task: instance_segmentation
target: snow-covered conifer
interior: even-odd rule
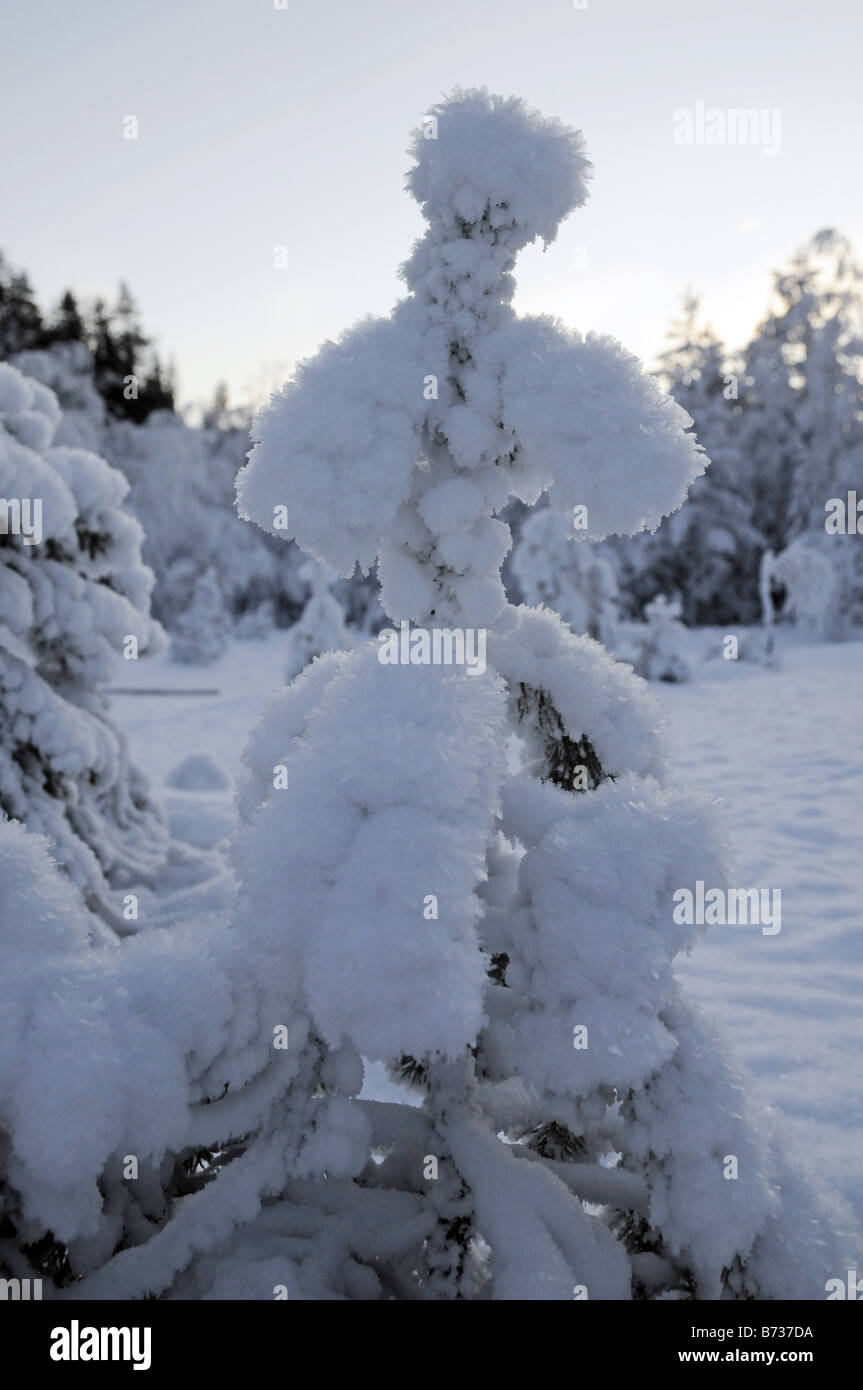
[[[693,485],[686,503],[652,534],[619,543],[616,547],[632,576],[632,587],[639,608],[656,595],[675,591],[680,596],[682,616],[687,625],[751,621],[758,615],[758,562],[765,541],[759,528],[749,459],[739,450],[739,380],[730,370],[723,345],[711,330],[698,324],[698,300],[689,294],[684,301],[682,317],[672,325],[670,345],[658,360],[662,382],[695,423],[698,437],[711,458],[711,466]]]
[[[805,633],[816,638],[835,638],[844,634],[841,618],[840,576],[836,562],[837,538],[815,532],[800,534],[773,561],[770,571],[770,581],[784,592],[782,617],[790,620]]]
[[[325,653],[272,699],[247,748],[234,855],[239,887],[231,922],[143,934],[110,953],[114,984],[99,991],[120,1037],[93,1049],[93,1071],[105,1076],[122,1049],[121,1085],[90,1088],[86,1129],[70,1114],[62,1172],[80,1175],[65,1216],[61,1188],[17,1087],[7,1105],[11,1145],[46,1182],[18,1190],[32,1221],[52,1222],[86,1276],[70,1297],[535,1300],[823,1296],[825,1272],[841,1268],[815,1201],[787,1166],[722,1047],[682,998],[672,967],[701,929],[674,919],[675,890],[727,881],[722,831],[710,800],[666,786],[660,709],[638,677],[547,609],[507,605],[499,578],[510,537],[496,515],[512,496],[588,518],[590,536],[636,532],[677,507],[705,463],[683,413],[616,343],[512,312],[516,252],[538,236],[551,241],[563,216],[584,201],[588,168],[580,136],[510,100],[471,90],[435,107],[415,139],[409,184],[429,224],[403,271],[410,293],[387,320],[366,322],[310,360],[262,412],[239,496],[246,514],[277,531],[287,514],[299,545],[346,575],[379,559],[385,608],[398,629],[351,651]],[[81,941],[60,943],[75,1036],[91,1034],[90,956]],[[416,1105],[361,1098],[363,1058],[384,1063],[415,1092]],[[151,1179],[140,1194],[124,1192],[106,1156],[143,1153]],[[198,1190],[175,1202],[178,1155],[203,1168]]]
[[[308,558],[298,570],[298,577],[309,586],[309,593],[301,615],[289,630],[285,679],[290,682],[314,658],[328,651],[350,649],[354,644],[354,639],[345,622],[344,610],[330,589],[335,576],[331,568],[319,561]]]
[[[614,570],[608,559],[598,553],[591,542],[575,539],[566,517],[550,507],[535,510],[524,522],[512,557],[511,570],[527,603],[534,606],[545,605],[557,612],[575,633],[585,633],[613,649],[618,611],[618,586]]]
[[[626,656],[638,674],[649,680],[657,680],[674,683],[689,680],[690,670],[683,652],[685,641],[685,627],[681,620],[681,603],[679,597],[669,598],[664,595],[658,595],[645,606],[643,624],[630,625],[630,634],[635,646],[632,655],[627,651]]]
[[[230,633],[230,620],[226,612],[222,593],[216,573],[211,566],[196,578],[189,608],[177,619],[171,641],[171,655],[174,660],[192,664],[207,664],[216,660],[226,648]]]
[[[409,183],[429,225],[402,271],[410,292],[387,319],[366,321],[308,361],[257,416],[254,449],[237,488],[243,514],[270,528],[287,507],[296,542],[344,574],[379,559],[384,607],[393,621],[413,623],[408,662],[384,663],[384,644],[322,659],[273,703],[249,750],[238,928],[257,935],[277,930],[286,976],[301,982],[317,1056],[312,1071],[343,1098],[337,1128],[315,1148],[318,1174],[339,1167],[340,1180],[299,1191],[356,1229],[351,1254],[382,1289],[401,1297],[592,1298],[808,1295],[823,1287],[818,1228],[777,1173],[764,1125],[745,1108],[738,1079],[680,997],[672,962],[698,935],[672,922],[672,893],[693,881],[727,882],[712,805],[664,786],[659,712],[636,677],[547,611],[507,607],[498,573],[510,536],[496,515],[513,496],[532,504],[545,489],[553,508],[585,517],[587,537],[639,532],[678,507],[705,464],[683,412],[615,341],[572,332],[551,318],[517,317],[511,307],[515,254],[536,237],[551,241],[563,216],[584,201],[589,169],[580,136],[510,100],[462,91],[433,110],[437,139],[418,131]],[[381,1059],[423,1093],[420,1109],[354,1100],[360,1072],[334,1061],[345,1055]],[[426,664],[431,630],[487,632],[488,667]],[[209,1288],[218,1289],[232,1258],[255,1260],[250,1235],[200,1270]],[[383,1193],[412,1202],[412,1235],[374,1215]],[[270,1216],[257,1229],[286,1253],[299,1216]],[[366,1284],[340,1266],[338,1290],[347,1297],[371,1297]],[[725,1181],[722,1155],[739,1154],[739,1181]],[[513,734],[521,751],[517,774],[503,756]]]
[[[863,459],[863,274],[845,238],[830,229],[821,231],[795,255],[789,268],[774,277],[774,306],[747,350],[738,437],[751,474],[759,527],[776,553],[790,550],[797,537],[807,538],[783,563],[799,596],[808,586],[803,573],[832,567],[830,610],[815,625],[836,639],[863,624],[863,551],[857,535],[847,529],[833,531],[828,523],[831,499],[845,500],[849,492],[859,488]],[[812,590],[804,603],[819,601]],[[824,546],[825,531],[832,542]]]
[[[4,510],[0,538],[0,809],[53,840],[57,857],[101,918],[122,932],[136,929],[124,916],[123,888],[152,879],[166,861],[167,837],[160,810],[150,797],[145,778],[130,760],[125,737],[112,721],[104,688],[124,657],[132,659],[145,650],[158,631],[148,614],[152,576],[140,560],[141,529],[123,507],[128,488],[125,479],[102,459],[82,449],[51,444],[61,415],[52,391],[7,364],[0,364],[0,491]]]

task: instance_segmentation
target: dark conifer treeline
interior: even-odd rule
[[[174,408],[173,371],[164,367],[141,326],[138,308],[127,285],[121,281],[113,306],[99,297],[90,308],[83,311],[71,290],[66,290],[55,309],[46,316],[42,314],[27,274],[13,269],[0,252],[0,360],[5,360],[24,350],[49,348],[56,343],[82,342],[90,353],[94,368],[94,383],[111,416],[142,422],[155,410]]]

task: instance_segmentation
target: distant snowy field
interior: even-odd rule
[[[667,709],[676,780],[711,791],[726,804],[738,863],[735,886],[782,889],[782,929],[778,936],[763,936],[758,927],[716,926],[678,970],[692,994],[718,1023],[760,1082],[763,1096],[785,1115],[787,1136],[801,1164],[863,1217],[863,839],[863,643],[782,646],[780,670],[721,660],[694,663],[696,679],[684,686],[652,685]],[[125,664],[116,681],[122,687],[219,690],[218,696],[116,696],[115,713],[131,738],[134,758],[166,796],[176,833],[206,848],[230,834],[232,805],[229,791],[178,791],[166,785],[169,774],[189,754],[208,754],[233,777],[250,728],[270,693],[282,683],[288,635],[278,632],[265,641],[234,643],[219,661],[208,667],[181,666],[161,657]],[[709,633],[691,634],[695,656],[709,644]]]
[[[717,794],[727,806],[738,863],[737,886],[782,889],[782,930],[776,937],[762,936],[758,927],[715,927],[678,971],[694,995],[719,1022],[762,1084],[763,1095],[785,1114],[790,1139],[805,1165],[863,1214],[863,845],[863,643],[783,646],[780,671],[722,661],[701,668],[691,685],[656,687],[668,712],[672,745],[681,779]]]

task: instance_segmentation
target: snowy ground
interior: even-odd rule
[[[679,972],[695,996],[718,1021],[761,1082],[763,1094],[785,1114],[788,1136],[806,1165],[863,1213],[863,856],[863,727],[860,716],[863,681],[863,643],[785,647],[780,671],[721,661],[703,667],[690,685],[656,687],[669,714],[672,742],[682,779],[716,793],[726,803],[738,862],[736,886],[782,889],[782,929],[776,937],[764,936],[753,927],[714,927]]]
[[[765,1097],[785,1115],[786,1132],[800,1162],[853,1206],[863,1226],[863,949],[863,860],[860,843],[863,809],[863,723],[859,714],[863,683],[863,644],[785,646],[779,671],[721,660],[698,665],[696,679],[687,685],[654,687],[667,709],[679,780],[710,790],[726,804],[738,861],[735,886],[782,889],[782,929],[777,936],[763,936],[757,927],[715,927],[679,971],[691,992],[723,1027],[731,1045],[749,1063]],[[206,848],[230,831],[232,809],[229,793],[177,792],[164,786],[169,773],[188,754],[207,753],[233,775],[250,727],[270,692],[282,683],[286,638],[279,632],[267,641],[237,643],[212,667],[175,666],[164,657],[125,666],[118,684],[143,688],[218,689],[218,696],[116,696],[115,709],[131,738],[134,757],[166,795],[179,832]]]

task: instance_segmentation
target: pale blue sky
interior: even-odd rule
[[[182,400],[204,398],[223,377],[237,402],[277,384],[295,361],[366,313],[386,313],[401,290],[395,271],[422,226],[418,210],[403,190],[408,133],[429,106],[458,84],[511,93],[583,130],[595,171],[590,203],[568,220],[548,253],[531,247],[519,259],[517,308],[556,313],[574,327],[610,332],[651,363],[687,284],[700,291],[708,318],[735,345],[765,308],[770,270],[821,225],[837,225],[863,250],[863,188],[860,153],[861,0],[822,0],[814,6],[780,0],[589,0],[584,10],[565,0],[287,0],[286,10],[261,0],[29,0],[4,15],[0,119],[3,159],[2,249],[30,273],[43,304],[69,285],[84,296],[113,291],[127,277],[162,352],[177,359]],[[781,111],[781,150],[773,157],[752,146],[675,145],[672,114],[699,101],[717,108],[754,107]],[[123,139],[123,117],[139,120],[139,140]],[[274,246],[288,247],[288,270],[273,268]]]

